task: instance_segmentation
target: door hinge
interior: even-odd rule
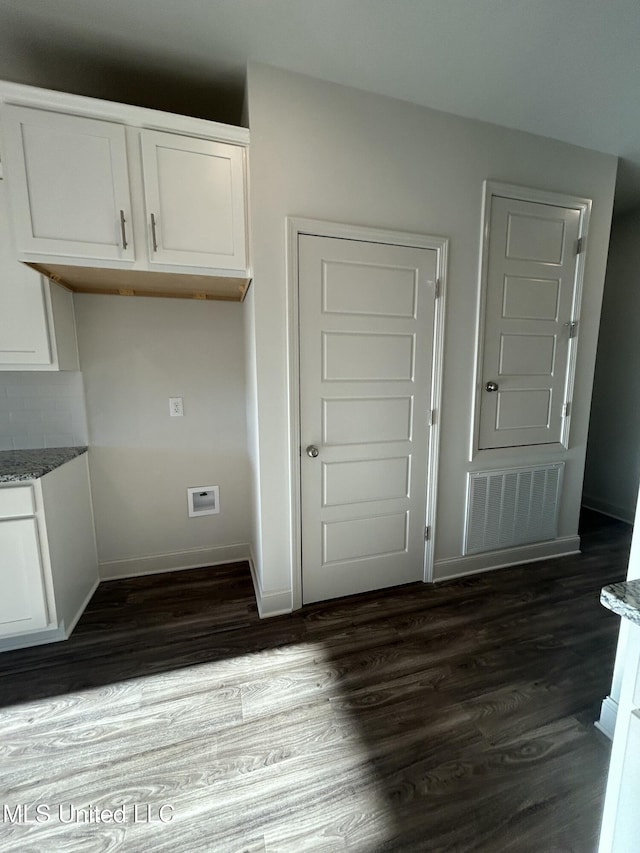
[[[571,402],[569,401],[564,403],[563,410],[563,417],[569,417],[569,416],[571,412]]]
[[[428,426],[434,426],[436,421],[436,410],[432,408],[429,412],[428,419]]]
[[[576,253],[577,255],[581,254],[584,250],[584,237],[580,236],[577,240]]]
[[[430,540],[431,536],[431,530],[430,526],[426,526],[425,528],[424,537],[425,541],[426,541]]]
[[[441,282],[439,278],[438,277],[435,281],[434,290],[434,298],[436,299],[440,298],[441,292]]]
[[[578,320],[574,320],[564,324],[564,326],[568,328],[569,332],[569,339],[577,337],[578,325]]]

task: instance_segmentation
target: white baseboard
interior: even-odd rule
[[[576,535],[557,539],[545,542],[471,555],[443,559],[434,561],[434,581],[439,582],[506,567],[580,553],[580,537]]]
[[[582,501],[582,506],[623,522],[630,524],[634,524],[635,514],[635,507],[624,507],[607,502],[594,497],[583,494]]]
[[[107,562],[100,562],[99,567],[100,581],[197,568],[204,568],[220,564],[244,561],[249,559],[250,550],[248,544],[242,543],[173,553],[152,555]]]
[[[263,591],[255,566],[255,560],[251,552],[248,559],[260,618],[268,618],[291,613],[293,609],[292,602],[292,594],[291,590],[284,590],[272,592],[267,592]]]
[[[600,719],[594,723],[595,727],[611,740],[613,741],[618,709],[618,704],[611,696],[607,696],[603,701],[601,707]]]

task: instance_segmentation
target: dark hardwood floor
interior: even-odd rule
[[[230,853],[268,851],[473,851],[531,853],[591,853],[596,846],[608,759],[608,742],[591,725],[610,686],[619,619],[598,605],[600,587],[625,576],[630,534],[628,526],[586,513],[582,555],[530,564],[431,587],[415,585],[309,607],[291,616],[259,621],[247,566],[237,565],[103,583],[68,642],[0,655],[0,792],[5,809],[0,831],[0,852],[153,851]]]

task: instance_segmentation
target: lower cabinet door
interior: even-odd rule
[[[48,614],[46,594],[36,520],[31,518],[0,520],[0,588],[2,592],[0,599],[0,636],[7,636],[43,629],[48,625]]]

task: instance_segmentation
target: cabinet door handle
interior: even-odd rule
[[[153,251],[156,252],[158,251],[157,235],[156,226],[156,221],[154,213],[151,213],[150,216],[151,222]]]
[[[126,237],[126,224],[125,226],[126,221],[124,212],[121,208],[120,213],[120,221],[122,242],[122,246],[123,250],[127,250],[128,244]]]

